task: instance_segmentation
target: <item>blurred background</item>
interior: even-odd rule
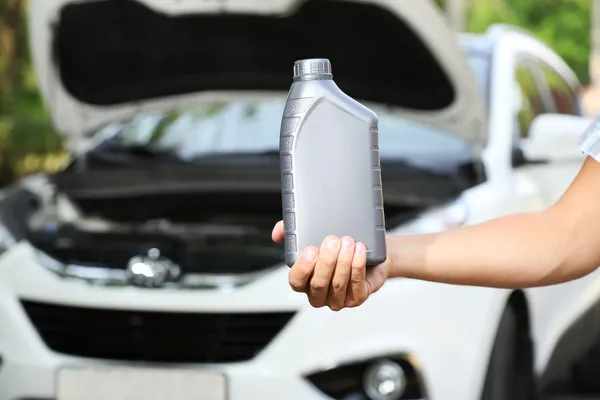
[[[60,137],[54,129],[40,99],[29,53],[26,13],[28,0],[0,0],[0,186],[4,186],[23,175],[43,171],[49,172],[58,170],[68,162],[68,155],[64,152]],[[590,67],[594,52],[593,40],[594,34],[594,20],[600,27],[600,16],[593,18],[597,0],[435,0],[444,9],[457,29],[481,34],[493,23],[507,23],[525,28],[549,45],[570,65],[586,88],[585,104],[591,110],[597,109],[599,101],[593,90],[589,90],[594,69]]]

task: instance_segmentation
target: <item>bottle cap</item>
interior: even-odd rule
[[[332,79],[332,70],[330,61],[325,58],[316,58],[314,59],[309,59],[299,60],[294,63],[294,80],[302,80],[325,79]]]

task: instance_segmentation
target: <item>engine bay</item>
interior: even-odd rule
[[[196,196],[167,195],[95,200],[78,204],[49,184],[36,193],[39,203],[27,219],[27,237],[36,248],[63,264],[118,269],[124,269],[133,257],[146,255],[151,249],[158,249],[161,255],[178,264],[186,274],[241,274],[259,271],[272,267],[284,259],[283,249],[270,241],[270,232],[273,222],[277,220],[277,207],[270,213],[261,213],[249,208],[247,212],[236,212],[236,208],[224,201],[227,196],[200,199]]]
[[[220,193],[159,194],[127,197],[83,199],[76,201],[60,191],[47,179],[42,179],[33,184],[19,189],[33,198],[20,216],[24,222],[24,236],[33,246],[47,257],[65,266],[124,270],[134,257],[144,256],[153,249],[159,249],[160,255],[180,266],[183,275],[235,276],[260,273],[277,266],[284,261],[284,247],[273,243],[270,235],[274,222],[280,219],[281,202],[279,193],[249,192],[244,194],[240,203],[241,194],[235,195]],[[397,225],[415,216],[422,208],[388,206],[386,210],[387,220]],[[18,191],[11,196],[20,195]]]

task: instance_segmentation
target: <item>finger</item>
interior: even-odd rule
[[[355,241],[351,238],[346,236],[341,239],[341,247],[333,274],[327,300],[327,304],[332,310],[337,311],[342,309],[345,303],[348,282],[350,278],[352,261],[354,257],[355,245]]]
[[[365,278],[366,276],[366,248],[364,244],[358,241],[355,246],[355,252],[351,267],[350,286],[348,289],[347,299],[346,304],[350,307],[355,307],[361,304],[365,301],[368,294],[367,291]]]
[[[328,293],[332,275],[336,265],[340,248],[340,239],[334,236],[328,236],[323,242],[320,249],[314,272],[309,284],[309,301],[313,307],[320,307],[324,306]]]
[[[387,261],[382,264],[372,268],[366,273],[366,280],[369,292],[369,294],[375,293],[377,291],[382,287],[389,274],[389,264]]]
[[[305,249],[289,272],[289,283],[293,290],[297,292],[305,292],[307,288],[307,282],[314,270],[318,254],[318,248],[311,246]]]
[[[280,222],[277,222],[273,229],[272,234],[272,239],[275,243],[279,243],[283,242],[284,238],[284,228],[283,221],[278,221]]]

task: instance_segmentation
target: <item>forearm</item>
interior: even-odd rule
[[[587,251],[589,238],[582,237],[577,230],[577,220],[561,217],[551,209],[544,212],[510,215],[483,223],[436,234],[407,236],[389,236],[388,243],[391,277],[406,277],[454,284],[514,288],[549,285],[575,279],[588,273],[594,268],[596,252]]]

